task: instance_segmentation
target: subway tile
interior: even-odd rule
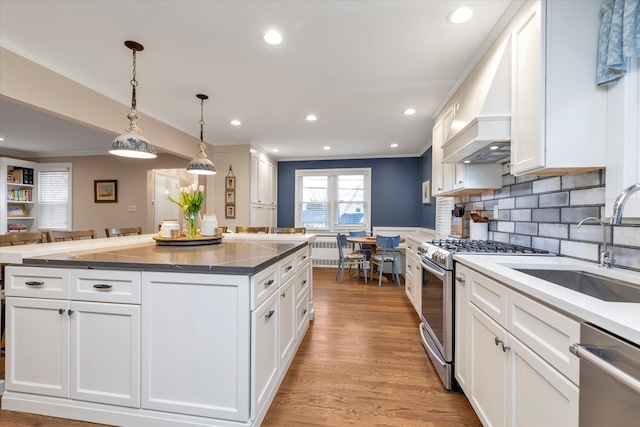
[[[586,221],[579,229],[576,225],[570,225],[569,232],[569,236],[571,240],[589,241],[591,242],[602,243],[603,239],[603,233],[602,226],[598,224],[594,225],[589,225]],[[608,245],[612,242],[611,237],[612,230],[610,226],[605,226],[605,232]]]
[[[551,253],[558,254],[560,249],[560,240],[538,237],[532,237],[531,246],[536,249],[546,250]]]
[[[542,237],[553,237],[559,239],[567,239],[569,236],[568,225],[564,224],[558,224],[538,223],[538,235]]]
[[[490,221],[488,224],[488,230],[491,231],[497,231],[497,226],[498,222],[496,221]]]
[[[503,221],[499,221],[498,224],[498,231],[503,232],[509,233],[513,233],[515,229],[515,225],[513,222]]]
[[[562,189],[569,189],[586,187],[597,186],[601,185],[601,171],[599,170],[592,171],[578,174],[563,176],[562,179]]]
[[[472,210],[475,211],[479,211],[484,209],[484,203],[481,201],[477,202],[474,202],[472,206]]]
[[[515,225],[515,233],[517,234],[530,235],[537,235],[538,231],[538,225],[537,223],[525,222],[516,222]]]
[[[516,176],[516,183],[519,184],[519,183],[532,182],[538,180],[539,177],[537,176],[529,176],[526,175],[522,176]]]
[[[511,186],[511,196],[524,196],[531,195],[532,193],[532,186],[531,182],[525,182],[527,183],[516,184]]]
[[[515,207],[518,208],[536,208],[539,206],[538,203],[538,197],[540,196],[534,195],[530,196],[525,196],[517,197],[515,203]]]
[[[495,198],[495,193],[493,189],[489,190],[487,190],[482,192],[480,196],[482,201],[487,200],[491,200]]]
[[[570,206],[591,205],[605,205],[605,187],[595,187],[597,188],[592,188],[580,190],[574,190],[570,192]]]
[[[502,178],[502,186],[505,187],[515,184],[515,176],[511,175],[503,175]]]
[[[539,180],[532,183],[532,191],[534,194],[541,193],[559,191],[561,190],[561,177],[553,177]]]
[[[510,196],[510,187],[508,186],[504,187],[500,188],[502,189],[496,190],[494,192],[494,196],[496,199],[500,199],[505,198]]]
[[[612,249],[613,256],[615,260],[614,265],[616,266],[630,268],[640,270],[640,248],[629,248],[615,247],[615,245]]]
[[[470,194],[469,196],[469,200],[470,202],[474,202],[481,201],[481,195],[480,193],[476,193],[474,194]]]
[[[498,202],[499,209],[511,209],[515,208],[515,199],[513,198],[509,198],[505,199],[499,199]]]
[[[560,208],[548,208],[544,209],[532,209],[532,222],[560,222]]]
[[[495,200],[490,200],[484,201],[484,210],[491,211],[493,210],[493,207],[498,205],[498,200],[497,200],[493,199]]]
[[[510,221],[511,217],[510,215],[511,211],[506,209],[501,209],[503,210],[499,210],[498,215],[498,220],[503,221]]]
[[[515,234],[511,234],[509,243],[516,245],[524,246],[527,247],[531,247],[531,238],[530,236],[526,236]]]
[[[586,243],[565,240],[561,241],[560,252],[561,255],[582,259],[595,262],[599,262],[599,255],[600,249],[598,244]]]
[[[566,223],[577,223],[584,219],[588,217],[598,217],[600,214],[600,207],[577,207],[575,208],[561,208],[561,222]]]
[[[613,230],[613,241],[615,245],[631,246],[635,246],[640,248],[640,226],[612,226]]]
[[[530,222],[531,220],[531,210],[529,209],[516,209],[511,211],[511,221],[519,221]]]
[[[552,207],[569,206],[569,192],[560,192],[556,193],[543,194],[539,195],[539,203],[540,207]]]
[[[506,233],[498,232],[494,232],[493,235],[493,240],[503,243],[509,243],[509,238],[510,234]]]

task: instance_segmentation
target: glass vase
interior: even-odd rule
[[[198,224],[199,212],[195,211],[185,212],[186,232],[186,237],[191,238],[195,238],[199,236],[198,229]]]

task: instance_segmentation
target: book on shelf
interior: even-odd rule
[[[11,223],[13,224],[8,224],[8,228],[7,229],[9,233],[16,232],[27,232],[28,228],[26,224],[20,223]]]
[[[7,201],[12,202],[32,202],[32,188],[21,188],[19,189],[7,189]]]

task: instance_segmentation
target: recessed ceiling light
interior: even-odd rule
[[[230,121],[230,124],[236,126],[237,126],[241,125],[241,121],[236,119],[234,119]]]
[[[325,146],[324,145],[323,150],[329,150],[332,148],[329,146]]]
[[[266,43],[274,45],[280,44],[283,40],[282,36],[278,31],[274,30],[269,30],[263,34],[263,39]]]
[[[414,115],[416,112],[417,111],[413,108],[408,108],[403,111],[403,114],[408,115]]]
[[[472,162],[469,160],[464,160],[463,162],[464,164],[468,164]]]
[[[310,114],[306,116],[306,120],[309,121],[316,121],[317,119],[316,115]]]
[[[0,137],[0,141],[4,141],[4,138]]]
[[[462,6],[452,11],[447,17],[447,21],[453,24],[458,24],[463,23],[469,20],[473,16],[474,12],[472,8],[468,6]]]
[[[397,148],[398,146],[398,144],[397,143],[394,143],[390,144],[390,147],[393,148]]]
[[[270,151],[274,152],[278,152],[281,151],[277,148],[275,148]]]
[[[490,149],[491,150],[497,150],[501,147],[497,145],[493,145],[495,146],[491,146]]]

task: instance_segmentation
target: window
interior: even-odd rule
[[[65,163],[55,164],[42,164],[38,166],[38,228],[42,230],[71,230],[71,225],[72,194],[71,189],[71,163]]]
[[[322,230],[335,231],[348,228],[368,229],[370,222],[370,169],[361,169],[302,170],[296,171],[296,226],[303,227],[313,230]]]

